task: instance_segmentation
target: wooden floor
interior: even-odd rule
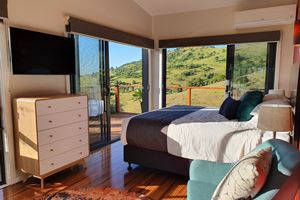
[[[31,178],[25,183],[18,183],[0,190],[0,199],[16,200],[29,199],[40,196],[46,192],[86,187],[108,187],[119,188],[143,194],[154,200],[163,199],[186,199],[186,188],[187,178],[185,177],[147,168],[141,167],[134,165],[134,169],[130,172],[127,171],[127,163],[123,162],[123,147],[120,142],[116,142],[93,153],[86,159],[87,168],[78,167],[73,169],[69,169],[45,179],[46,187],[43,191],[40,190],[39,179]]]

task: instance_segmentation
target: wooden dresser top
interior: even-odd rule
[[[57,99],[64,98],[77,97],[81,97],[85,96],[87,97],[86,95],[70,94],[59,94],[57,95],[41,96],[30,97],[26,97],[14,98],[15,101],[25,101],[29,102],[28,101],[32,102],[44,100]]]

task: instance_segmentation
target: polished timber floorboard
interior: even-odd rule
[[[163,199],[186,199],[186,188],[187,178],[185,177],[134,165],[134,169],[130,172],[127,171],[127,163],[123,162],[123,147],[119,141],[92,153],[86,160],[87,168],[85,169],[79,167],[71,169],[69,169],[45,179],[45,188],[42,192],[40,189],[39,180],[31,177],[26,183],[18,183],[0,190],[0,199],[18,200],[27,199],[32,199],[39,196],[43,193],[71,189],[76,189],[84,187],[97,187],[101,188],[108,187],[119,188],[143,194],[154,200]]]

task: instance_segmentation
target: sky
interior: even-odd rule
[[[141,60],[142,56],[142,49],[140,48],[135,47],[126,45],[120,44],[113,42],[109,42],[109,57],[110,67],[118,67],[126,63],[128,63],[134,61]]]
[[[97,39],[81,36],[79,36],[79,51],[80,73],[83,74],[90,74],[94,72],[98,72],[99,70],[99,54],[98,56],[99,48],[99,43]],[[118,67],[124,64],[131,62],[136,61],[141,59],[141,55],[142,53],[141,48],[134,47],[113,42],[109,42],[109,66],[112,67]]]

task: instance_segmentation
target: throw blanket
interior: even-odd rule
[[[219,114],[217,109],[202,109],[173,121],[169,126],[167,134],[168,138],[168,152],[173,155],[191,159],[196,159],[213,161],[224,162],[235,162],[256,147],[261,141],[262,136],[261,131],[256,128],[257,116],[252,118],[250,121],[246,122],[229,121],[226,118]]]
[[[167,128],[170,123],[175,120],[198,110],[202,108],[199,107],[183,106],[174,106],[156,110],[151,112],[147,112],[133,117],[127,120],[123,121],[122,125],[122,129],[121,140],[124,145],[129,144],[135,146],[144,148],[152,150],[161,151],[167,152]]]

